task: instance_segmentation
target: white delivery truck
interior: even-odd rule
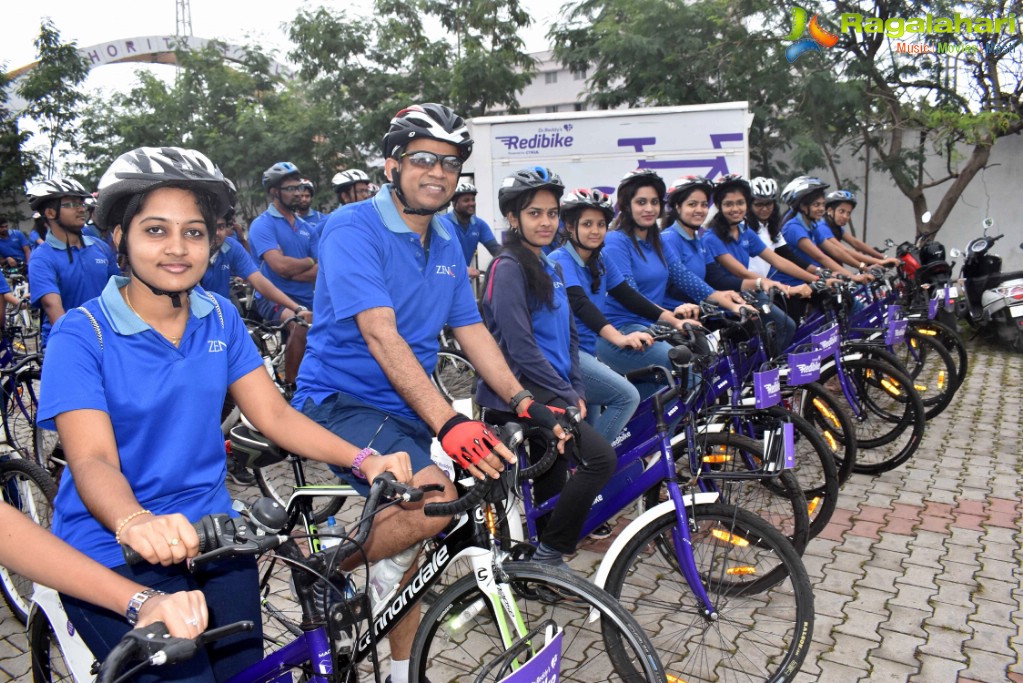
[[[520,168],[536,166],[548,167],[560,175],[568,189],[586,187],[613,193],[621,177],[629,171],[647,167],[658,172],[668,184],[679,176],[694,174],[713,178],[726,173],[749,174],[749,130],[752,118],[746,101],[703,105],[484,117],[468,120],[475,146],[462,174],[477,186],[477,215],[489,223],[498,237],[505,227],[505,220],[498,215],[497,193],[503,179]],[[485,267],[490,255],[481,250],[481,267]]]

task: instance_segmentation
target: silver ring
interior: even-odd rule
[[[177,546],[180,542],[178,538],[177,539],[176,537],[169,540],[168,543],[171,546]]]
[[[198,619],[197,617],[193,617],[193,618],[185,620],[186,625],[197,626],[198,624]]]

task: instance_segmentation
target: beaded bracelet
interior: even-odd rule
[[[119,524],[115,533],[115,541],[119,544],[121,544],[120,535],[126,524],[132,520],[142,515],[153,515],[151,511],[145,509],[141,509],[133,513],[127,517]]]

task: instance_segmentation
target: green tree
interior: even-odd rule
[[[882,34],[840,33],[838,46],[802,57],[791,66],[783,54],[789,46],[792,4],[786,0],[699,0],[689,3],[667,0],[581,0],[564,7],[562,20],[549,32],[558,58],[573,69],[589,69],[590,101],[599,106],[673,105],[747,99],[755,116],[751,133],[751,162],[758,172],[785,175],[821,167],[830,168],[838,185],[849,186],[836,169],[842,154],[851,154],[886,172],[913,206],[919,232],[937,232],[971,180],[986,166],[997,139],[1023,131],[1023,62],[1019,29],[1009,34],[976,33],[942,34],[919,38],[962,45],[968,51],[924,59],[898,52],[899,39]],[[1009,0],[914,2],[907,0],[881,0],[868,4],[841,0],[825,9],[817,3],[798,3],[819,14],[826,27],[838,33],[837,16],[854,12],[883,19],[962,14],[1004,19],[1020,8]],[[945,161],[946,173],[940,177],[929,176],[923,160],[935,154]],[[943,194],[926,225],[921,218],[928,209],[925,191],[943,187]],[[779,160],[785,156],[793,161],[791,170]]]
[[[25,149],[32,133],[20,130],[15,114],[7,107],[9,79],[4,75],[5,69],[0,69],[0,206],[3,214],[14,220],[22,218],[17,213],[19,202],[24,195],[27,182],[38,175],[39,167],[35,155]]]
[[[48,140],[48,149],[44,165],[45,176],[52,177],[60,172],[57,166],[57,148],[63,144],[69,147],[75,142],[78,113],[86,98],[79,88],[89,73],[88,61],[79,53],[74,41],[63,43],[59,32],[51,20],[47,19],[41,24],[40,33],[34,44],[37,50],[38,64],[22,78],[19,88],[20,95],[28,102],[24,114],[35,120]]]

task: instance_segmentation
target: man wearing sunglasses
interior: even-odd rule
[[[473,144],[464,120],[445,105],[412,105],[395,115],[383,140],[384,172],[389,181],[374,198],[340,207],[322,227],[320,249],[322,268],[318,277],[312,329],[293,404],[311,418],[361,449],[352,470],[334,470],[358,489],[368,491],[367,482],[360,478],[359,464],[378,453],[408,452],[415,487],[434,483],[444,490],[428,493],[423,502],[390,509],[378,516],[365,552],[373,565],[370,571],[370,595],[375,611],[399,590],[398,582],[383,583],[379,567],[392,567],[408,581],[415,570],[415,555],[422,541],[442,531],[450,519],[423,516],[422,504],[455,499],[455,487],[429,456],[434,434],[445,452],[476,477],[496,477],[513,456],[484,424],[456,414],[429,379],[437,359],[439,332],[447,324],[480,375],[519,412],[554,430],[563,440],[568,438],[549,409],[532,401],[509,370],[498,347],[482,323],[471,289],[461,243],[435,214],[448,204],[454,194],[463,162],[469,157]],[[406,683],[412,639],[419,621],[419,610],[413,610],[390,634],[392,656],[389,683]]]
[[[252,254],[260,265],[260,272],[278,289],[299,305],[293,310],[256,293],[254,304],[259,314],[268,321],[285,320],[312,309],[313,287],[318,272],[317,261],[317,235],[313,227],[298,215],[301,205],[301,194],[305,191],[299,169],[291,162],[277,162],[263,173],[262,183],[270,201],[267,210],[250,223],[249,242]],[[294,384],[306,347],[306,327],[293,324],[288,329],[288,340],[285,352],[285,381]]]
[[[29,204],[33,211],[38,212],[45,227],[45,239],[36,249],[29,263],[32,306],[41,307],[44,314],[40,334],[41,344],[45,346],[51,327],[66,312],[100,295],[110,276],[120,274],[114,253],[99,239],[82,234],[88,216],[86,200],[93,198],[78,181],[70,178],[54,178],[34,184],[28,191]]]

